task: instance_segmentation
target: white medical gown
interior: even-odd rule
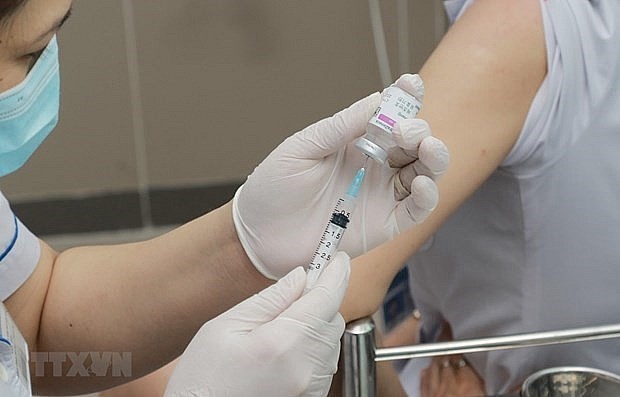
[[[8,201],[0,191],[0,300],[3,301],[7,298],[21,286],[33,272],[38,262],[40,255],[40,248],[39,241],[36,236],[25,227],[13,213],[11,209]]]

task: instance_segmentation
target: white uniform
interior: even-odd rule
[[[3,301],[19,288],[27,279],[31,275],[37,264],[40,256],[40,247],[38,238],[26,228],[13,213],[7,200],[0,191],[0,301]]]
[[[425,333],[428,337],[444,318],[450,322],[456,339],[620,323],[620,0],[541,0],[548,61],[548,74],[534,100],[519,139],[499,169],[459,209],[409,262],[413,297],[422,312]],[[466,356],[485,379],[488,393],[508,392],[521,384],[524,377],[542,368],[566,365],[590,366],[620,374],[620,340],[612,340],[473,354]],[[445,5],[454,17],[475,0],[452,0]]]

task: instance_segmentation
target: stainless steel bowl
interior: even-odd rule
[[[521,397],[616,397],[620,396],[620,376],[612,373],[596,369],[585,367],[557,367],[541,370],[531,375],[522,383]]]

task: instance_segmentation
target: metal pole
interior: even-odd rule
[[[411,358],[430,357],[435,356],[520,348],[609,339],[620,338],[620,324],[520,334],[465,340],[376,349],[374,332],[375,326],[371,318],[364,318],[348,324],[343,339],[344,371],[344,397],[376,397],[376,362]]]
[[[616,338],[620,337],[620,324],[562,330],[531,333],[517,334],[504,336],[446,342],[423,344],[417,345],[376,349],[375,361],[383,361],[444,355],[511,349],[518,348],[597,340]]]
[[[375,340],[375,325],[371,318],[364,318],[347,324],[343,338],[343,350],[344,372],[343,393],[345,397],[376,397],[376,372],[375,353],[376,349]]]

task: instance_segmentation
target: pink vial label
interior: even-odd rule
[[[396,121],[390,118],[384,114],[379,114],[377,118],[382,121],[386,123],[392,127],[395,125]]]

